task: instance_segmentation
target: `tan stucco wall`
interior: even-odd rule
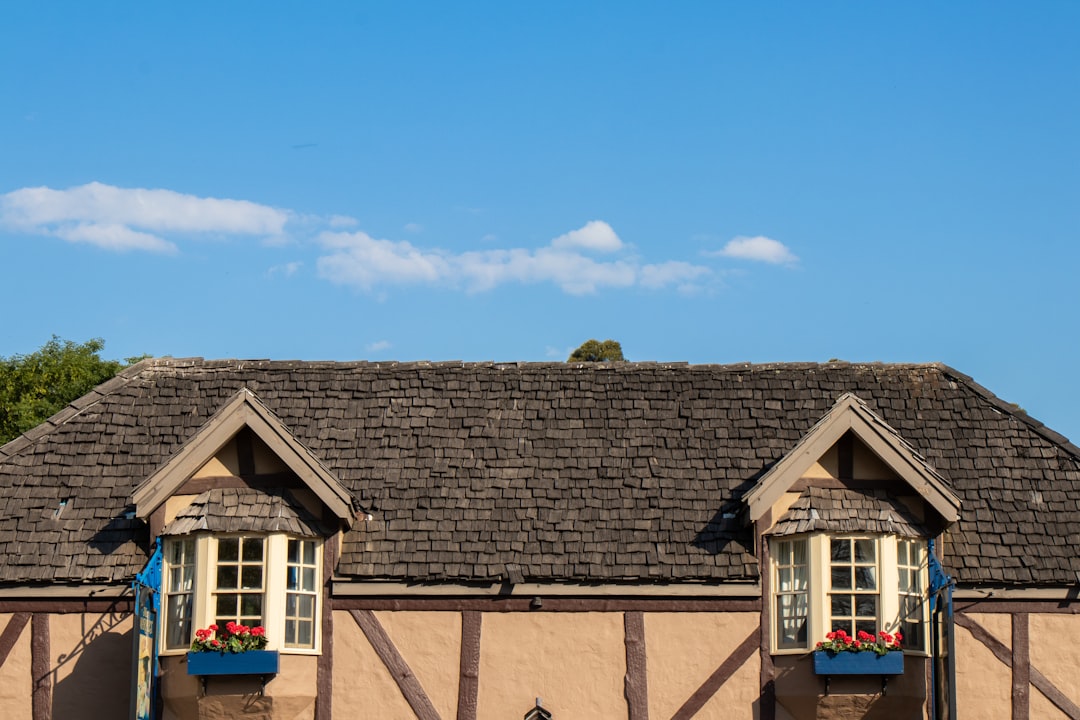
[[[432,704],[442,717],[448,718],[456,716],[460,666],[461,615],[457,612],[377,612],[376,616],[399,652],[417,677]]]
[[[973,636],[966,628],[956,625],[954,630],[956,647],[956,694],[958,710],[962,709],[964,716],[989,720],[1009,720],[1011,716],[1011,669],[997,659],[989,649]],[[1007,646],[1011,647],[1011,621],[1009,615],[971,614],[972,618]]]
[[[31,626],[28,622],[0,670],[0,717],[10,720],[30,720],[32,716],[31,641]],[[11,614],[0,614],[0,631],[6,627],[12,616]]]
[[[332,682],[334,720],[360,720],[366,718],[411,718],[415,716],[389,673],[362,632],[348,612],[335,611],[333,615],[334,627],[334,668]],[[456,665],[458,661],[454,656],[446,655],[445,661]]]
[[[1032,666],[1037,669],[1074,703],[1080,704],[1080,647],[1075,640],[1080,634],[1080,615],[1064,614],[1029,615],[1029,656]],[[1043,699],[1039,691],[1032,689],[1033,709],[1035,696]],[[1046,701],[1055,712],[1060,712]],[[1031,717],[1044,717],[1033,713]]]
[[[558,720],[625,720],[627,711],[624,695],[625,649],[622,613],[488,613],[483,616],[479,678],[478,720],[493,720],[520,717],[532,707],[536,697],[541,697],[544,705]]]
[[[51,663],[53,670],[53,720],[107,720],[126,717],[129,711],[132,673],[131,661],[133,652],[132,619],[130,615],[108,614],[64,614],[49,616]],[[29,635],[30,627],[25,632]]]
[[[650,717],[670,718],[748,635],[757,631],[760,616],[756,613],[645,613],[644,618]],[[760,661],[756,652],[720,689],[712,699],[694,718],[752,718],[752,707],[759,694]]]

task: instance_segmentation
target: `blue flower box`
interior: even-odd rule
[[[814,672],[818,675],[899,675],[904,673],[904,653],[900,651],[891,651],[881,656],[872,651],[855,652],[846,651],[833,654],[827,651],[813,651]]]
[[[263,650],[251,650],[243,653],[187,652],[187,674],[201,676],[215,675],[265,675],[276,674],[279,669],[279,656],[277,651]]]

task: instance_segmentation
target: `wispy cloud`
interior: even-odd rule
[[[250,235],[274,237],[282,234],[289,217],[287,212],[248,201],[200,197],[161,189],[129,189],[94,182],[65,190],[56,190],[48,187],[24,188],[0,195],[0,225],[20,231],[57,237],[71,242],[88,243],[107,250],[122,251],[139,250],[164,253],[177,252],[177,246],[170,236],[194,234]]]
[[[740,236],[731,240],[719,251],[712,254],[732,258],[764,262],[772,264],[785,264],[792,265],[798,262],[798,258],[782,243],[773,239],[763,236],[746,237]]]
[[[365,348],[367,352],[376,353],[390,349],[392,345],[388,340],[380,340],[367,344]]]
[[[709,268],[680,262],[671,262],[654,265],[642,264],[636,257],[628,255],[608,260],[596,260],[584,252],[613,253],[624,249],[624,245],[610,225],[602,221],[591,221],[581,228],[553,239],[549,245],[536,249],[515,248],[465,252],[457,254],[431,249],[421,249],[407,242],[374,239],[365,233],[322,233],[318,239],[328,253],[318,259],[318,272],[328,280],[369,291],[377,286],[423,284],[463,287],[470,292],[482,292],[508,283],[529,284],[549,282],[574,295],[593,293],[602,288],[626,288],[636,286],[655,288],[689,283],[710,274]]]
[[[299,261],[293,261],[282,265],[272,266],[267,272],[268,277],[281,276],[288,278],[296,274],[303,265],[303,263]]]

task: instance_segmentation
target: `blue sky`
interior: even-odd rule
[[[1080,184],[1080,4],[1071,2],[461,3],[26,3],[0,10],[0,237],[4,317],[0,356],[31,352],[55,334],[74,340],[104,337],[107,356],[152,355],[353,360],[562,360],[586,338],[617,338],[631,360],[710,362],[826,361],[943,361],[1072,438],[1080,439],[1080,389],[1076,381]]]

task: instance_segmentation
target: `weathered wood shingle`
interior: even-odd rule
[[[1080,450],[964,376],[942,365],[806,364],[707,366],[648,364],[287,363],[163,359],[136,365],[36,429],[0,449],[0,581],[117,581],[129,578],[144,563],[149,542],[147,526],[129,517],[131,490],[170,457],[207,419],[243,386],[255,393],[359,500],[372,519],[359,521],[342,544],[339,575],[392,580],[491,580],[515,574],[526,580],[623,581],[742,581],[758,577],[751,536],[739,519],[741,495],[812,427],[845,391],[856,394],[950,482],[963,503],[961,519],[948,532],[946,567],[963,583],[1074,584],[1080,563],[1073,547],[1080,532]]]

